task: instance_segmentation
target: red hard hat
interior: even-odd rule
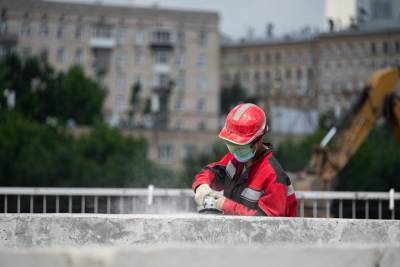
[[[219,135],[220,138],[228,141],[238,145],[244,145],[250,143],[269,129],[266,124],[266,117],[265,113],[261,108],[254,104],[248,103],[244,103],[238,105],[231,110],[228,115],[224,126]]]

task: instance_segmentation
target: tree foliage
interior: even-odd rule
[[[151,183],[157,186],[180,186],[175,174],[148,160],[147,159],[147,145],[144,139],[135,139],[122,136],[118,130],[109,127],[101,122],[95,122],[89,135],[84,135],[79,138],[74,137],[66,132],[63,128],[53,127],[26,119],[20,113],[9,111],[0,114],[0,165],[0,186],[90,186],[119,187],[123,186],[144,187]]]
[[[239,82],[234,82],[231,86],[222,88],[220,95],[220,102],[221,114],[228,114],[231,109],[236,105],[242,102],[246,102],[248,98],[246,91]]]
[[[12,90],[15,94],[16,101],[15,108],[27,118],[41,122],[45,122],[50,117],[55,118],[60,121],[65,121],[72,119],[79,124],[90,124],[100,117],[102,105],[105,97],[104,90],[95,81],[85,76],[83,69],[78,66],[73,66],[65,73],[56,73],[50,65],[45,61],[41,61],[36,58],[29,58],[25,60],[21,60],[17,55],[12,54],[3,59],[0,63],[0,103],[3,110],[6,106],[6,100],[4,94],[4,90]]]
[[[382,126],[373,130],[370,135],[338,175],[337,180],[336,190],[363,191],[385,191],[394,188],[400,191],[400,180],[397,178],[400,177],[400,145],[396,141],[390,130],[387,126]],[[323,138],[323,132],[321,131],[315,134],[310,136],[299,142],[294,142],[290,140],[285,141],[280,144],[275,154],[285,169],[292,172],[299,171],[304,168],[310,159],[311,154],[313,150]]]

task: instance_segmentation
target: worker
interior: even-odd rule
[[[268,131],[267,119],[265,113],[259,106],[249,103],[244,103],[236,106],[229,112],[224,126],[219,135],[226,145],[229,152],[219,161],[207,165],[195,178],[192,187],[195,192],[195,202],[200,210],[204,205],[204,201],[207,196],[213,196],[216,201],[216,208],[228,215],[267,216],[295,217],[297,213],[297,201],[294,189],[288,176],[273,155],[271,144],[263,143],[263,139]]]

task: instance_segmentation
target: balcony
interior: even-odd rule
[[[157,30],[152,32],[149,45],[150,45],[151,49],[156,50],[165,50],[170,51],[168,50],[173,50],[174,46],[172,40],[172,35],[170,31],[166,30]]]
[[[0,43],[1,45],[10,46],[15,46],[17,44],[18,38],[17,34],[5,32],[0,32]]]
[[[100,37],[94,37],[90,39],[90,44],[91,48],[98,49],[113,49],[116,45],[116,41],[114,38]]]

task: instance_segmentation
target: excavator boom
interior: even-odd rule
[[[340,170],[346,165],[352,156],[365,140],[380,118],[384,115],[388,120],[390,125],[398,141],[400,142],[400,99],[397,93],[397,88],[400,75],[400,68],[388,68],[374,73],[371,77],[368,83],[357,100],[352,106],[350,110],[335,127],[333,127],[321,142],[320,146],[314,151],[309,164],[306,169],[297,176],[300,189],[305,190],[332,190],[332,183]]]

